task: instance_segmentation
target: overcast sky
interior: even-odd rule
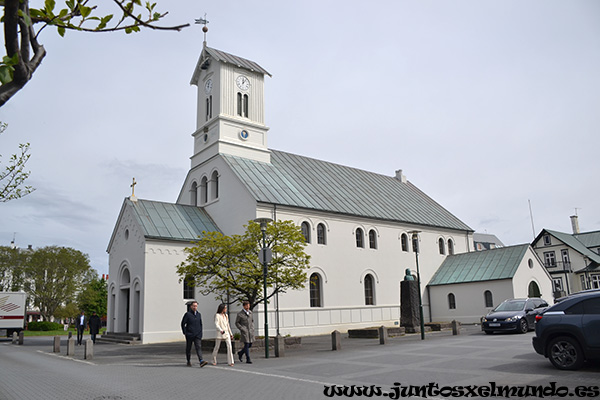
[[[158,7],[170,12],[163,24],[191,23],[180,33],[143,31],[134,35],[68,33],[61,39],[53,29],[45,29],[39,39],[49,53],[29,84],[0,110],[0,121],[10,124],[0,140],[3,167],[20,142],[31,142],[30,181],[37,191],[22,199],[0,204],[0,245],[9,245],[14,236],[19,247],[69,246],[89,254],[92,265],[100,274],[108,272],[107,246],[124,198],[130,195],[132,177],[137,178],[136,197],[174,203],[189,168],[196,114],[196,87],[188,85],[202,47],[202,28],[192,22],[206,13],[209,21],[208,45],[257,62],[274,76],[266,79],[266,123],[270,127],[268,146],[272,148],[393,176],[401,168],[409,180],[477,232],[495,234],[507,245],[531,242],[534,234],[529,209],[530,200],[536,235],[543,228],[571,232],[570,217],[577,209],[581,231],[600,230],[598,155],[600,144],[600,2],[595,0],[411,1],[238,1],[158,0]]]

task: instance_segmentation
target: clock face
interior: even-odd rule
[[[242,75],[241,75],[236,78],[236,83],[239,89],[246,91],[248,90],[250,86],[250,82],[248,78],[246,76]]]
[[[208,79],[205,83],[204,89],[206,94],[210,94],[212,90],[212,86],[213,84],[211,79]]]

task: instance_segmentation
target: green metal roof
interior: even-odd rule
[[[195,241],[203,232],[220,231],[220,230],[207,213],[201,208],[187,205],[175,204],[153,201],[139,199],[135,202],[127,198],[127,202],[132,205],[137,219],[144,232],[144,236],[148,238],[176,240],[181,241]]]
[[[513,277],[530,244],[519,245],[447,256],[445,260],[429,282],[429,286],[496,280],[509,279]]]
[[[468,231],[472,229],[408,181],[404,183],[395,178],[315,159],[279,151],[271,150],[271,164],[228,155],[222,155],[234,172],[245,185],[257,202],[268,203],[385,220],[405,222],[427,226],[440,227]]]
[[[572,235],[579,240],[585,247],[589,248],[594,247],[600,247],[600,231],[595,231],[591,232],[586,232]]]
[[[545,229],[542,232],[544,231],[555,237],[559,240],[584,256],[588,257],[591,261],[596,263],[600,263],[600,256],[589,249],[576,237],[576,235]],[[544,235],[538,235],[539,237]]]

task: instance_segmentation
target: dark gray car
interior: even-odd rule
[[[547,308],[548,304],[541,298],[523,298],[521,299],[509,299],[504,301],[482,319],[482,329],[487,335],[497,331],[512,331],[521,333],[525,333],[535,327],[535,316]]]

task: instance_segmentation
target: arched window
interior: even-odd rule
[[[206,118],[207,122],[211,117],[212,119],[212,95],[210,95],[210,96],[206,98]]]
[[[317,243],[325,245],[326,243],[326,230],[324,224],[320,223],[317,226]]]
[[[369,248],[374,249],[378,248],[377,247],[377,240],[376,235],[377,237],[375,230],[371,229],[369,232]]]
[[[241,116],[248,118],[249,114],[249,96],[246,94],[244,94],[243,97],[243,115]]]
[[[356,246],[360,248],[364,248],[364,240],[363,235],[364,237],[363,231],[361,228],[357,228],[355,233],[356,241]]]
[[[214,171],[211,177],[211,197],[213,200],[218,198],[219,196],[219,176],[217,171]]]
[[[190,192],[190,201],[193,206],[196,206],[197,204],[198,196],[198,190],[197,183],[194,181],[192,184]]]
[[[367,274],[364,279],[364,287],[365,305],[374,305],[374,280],[371,274]]]
[[[493,307],[493,299],[491,291],[487,290],[484,293],[485,308],[486,307]]]
[[[452,239],[448,239],[448,254],[450,255],[454,255],[454,244]]]
[[[408,241],[408,237],[404,232],[401,236],[401,245],[402,251],[407,252],[409,251]]]
[[[243,103],[242,100],[242,95],[239,91],[237,94],[237,114],[238,116],[242,116]]]
[[[445,244],[443,239],[441,238],[440,237],[438,241],[439,247],[439,254],[444,255],[445,253]]]
[[[310,226],[308,222],[304,221],[301,225],[301,230],[304,237],[306,243],[309,244],[310,242]]]
[[[200,190],[201,192],[201,200],[202,204],[206,204],[208,201],[208,193],[207,177],[203,177],[201,180]]]
[[[449,309],[456,309],[456,303],[455,296],[453,293],[449,293],[448,296],[448,303]]]
[[[310,307],[322,307],[322,291],[321,278],[319,274],[313,273],[310,277],[309,283],[310,301]]]
[[[183,281],[183,298],[186,299],[194,299],[195,297],[195,287],[193,278],[190,276],[186,276],[184,280]]]

